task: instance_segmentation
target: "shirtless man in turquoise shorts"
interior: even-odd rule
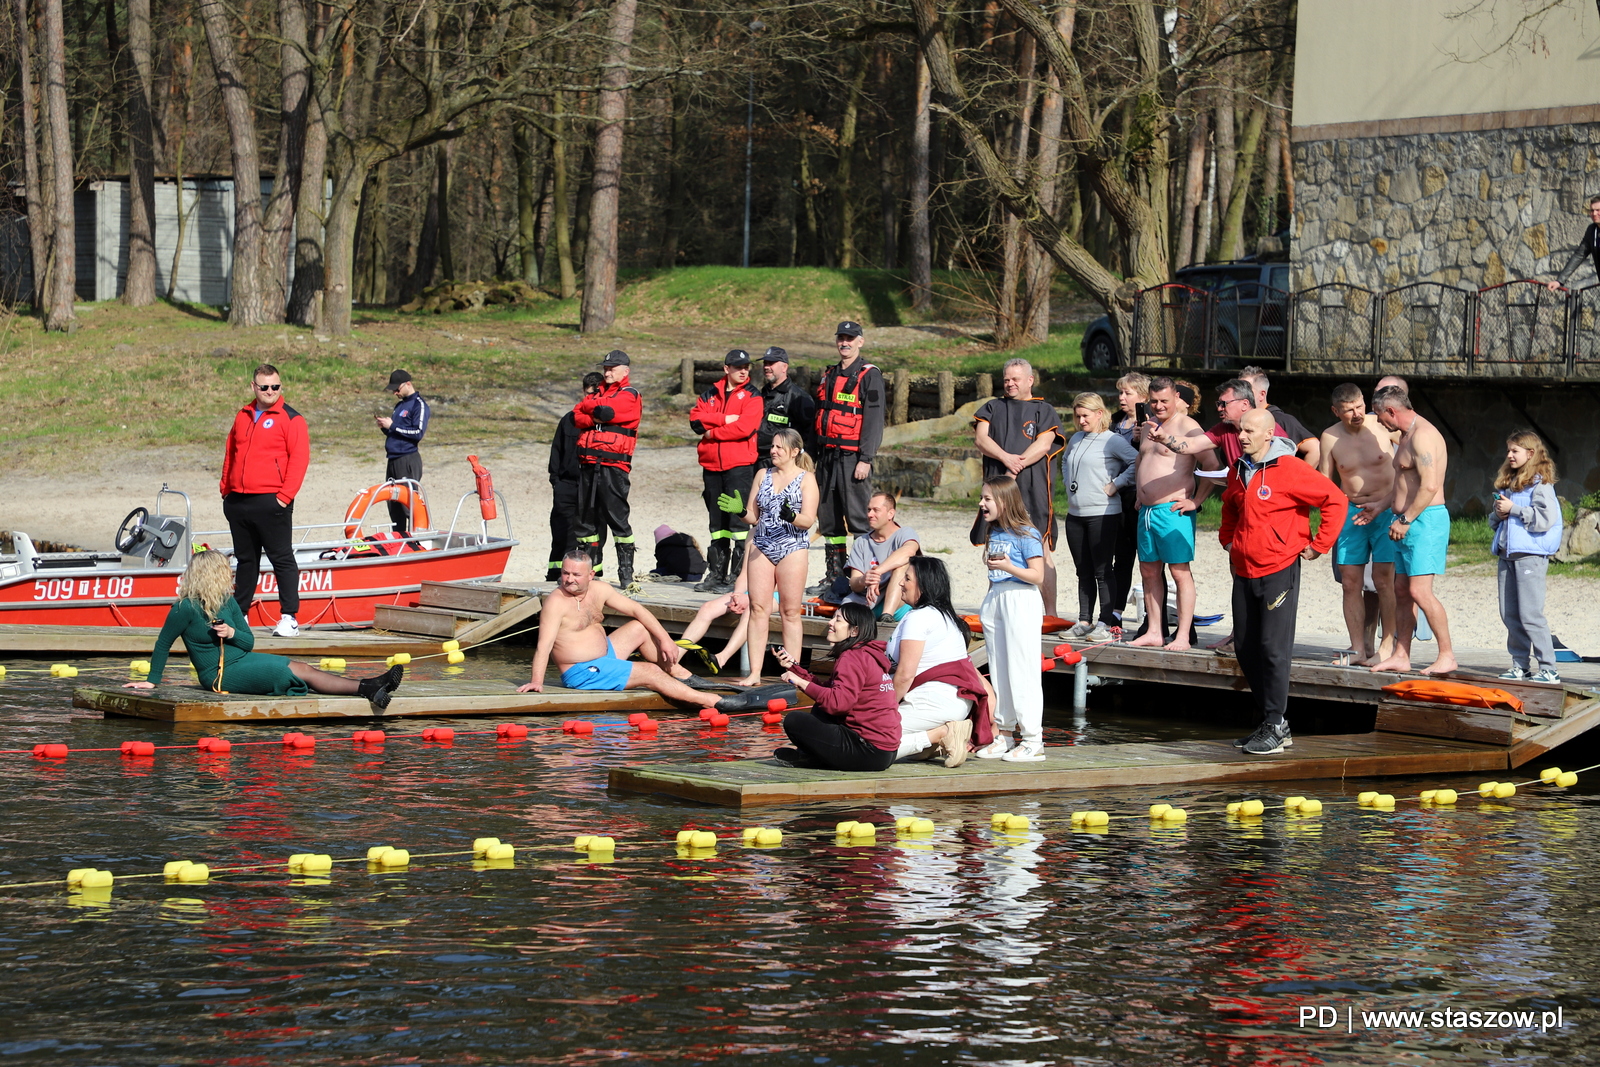
[[[1338,421],[1320,435],[1320,473],[1331,479],[1337,472],[1339,485],[1352,504],[1344,527],[1339,535],[1332,555],[1343,591],[1343,608],[1355,664],[1372,666],[1392,652],[1395,619],[1394,564],[1399,546],[1388,535],[1394,516],[1388,509],[1394,494],[1393,446],[1388,432],[1381,427],[1375,415],[1368,413],[1360,387],[1346,382],[1332,391],[1332,409]],[[1384,635],[1383,651],[1369,645],[1363,576],[1369,561]],[[1363,522],[1361,509],[1370,504],[1383,509]]]
[[[1414,411],[1407,392],[1392,386],[1377,390],[1372,404],[1384,429],[1400,432],[1393,461],[1396,472],[1388,537],[1395,543],[1396,647],[1394,654],[1370,668],[1374,671],[1410,671],[1410,645],[1415,627],[1415,609],[1421,609],[1438,642],[1438,659],[1419,673],[1444,674],[1457,669],[1445,609],[1433,591],[1433,577],[1444,572],[1450,531],[1450,516],[1441,499],[1446,475],[1447,457],[1445,441],[1437,428]],[[1383,501],[1365,505],[1357,523],[1373,523],[1383,512]]]
[[[675,701],[707,707],[715,706],[719,698],[714,694],[697,691],[678,679],[690,673],[677,662],[681,650],[647,609],[604,581],[594,582],[594,570],[586,552],[580,548],[563,557],[558,589],[546,597],[541,608],[538,644],[533,656],[530,682],[518,687],[518,692],[543,692],[548,661],[553,656],[566,688],[611,691],[644,688]],[[608,609],[633,618],[607,637],[603,624]],[[630,663],[628,657],[637,650],[645,660]]]
[[[1149,383],[1148,400],[1152,418],[1145,425],[1137,466],[1137,547],[1148,627],[1144,635],[1128,643],[1137,646],[1161,646],[1174,651],[1188,650],[1196,594],[1191,564],[1195,554],[1195,513],[1211,490],[1211,480],[1202,480],[1197,492],[1194,472],[1199,459],[1211,457],[1212,446],[1200,424],[1178,411],[1176,385],[1169,377],[1158,377]],[[1177,593],[1178,618],[1176,631],[1170,642],[1164,637],[1166,594],[1164,570],[1170,570]]]

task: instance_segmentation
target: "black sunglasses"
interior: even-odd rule
[[[271,392],[279,391],[283,388],[281,384],[269,384],[271,385],[256,384],[255,388],[260,391]]]

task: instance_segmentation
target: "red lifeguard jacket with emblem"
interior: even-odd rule
[[[579,430],[577,449],[580,464],[609,465],[629,472],[637,440],[637,433],[642,411],[642,398],[636,389],[625,381],[606,385],[596,393],[580,401],[573,410],[574,422]],[[596,411],[601,408],[610,408],[608,419],[597,416]]]
[[[828,367],[818,388],[818,403],[816,417],[816,442],[819,447],[859,452],[864,421],[864,402],[861,392],[862,379],[876,367],[860,358],[849,374],[843,373],[837,364]]]

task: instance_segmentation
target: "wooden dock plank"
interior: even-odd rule
[[[596,712],[673,711],[682,710],[650,691],[602,692],[571,690],[548,684],[544,693],[517,693],[513,682],[494,679],[407,682],[384,711],[378,711],[362,698],[311,694],[304,697],[253,696],[211,693],[197,687],[163,685],[153,690],[84,687],[74,690],[74,706],[113,715],[169,721],[279,721],[321,719],[380,719],[428,716],[521,715],[559,715]]]
[[[1205,741],[1052,747],[1047,762],[1026,764],[974,760],[954,770],[927,763],[900,763],[879,774],[856,774],[785,767],[771,760],[715,763],[635,765],[611,770],[609,787],[622,792],[659,793],[699,802],[734,807],[840,800],[889,800],[919,797],[950,797],[1139,786],[1240,783],[1311,779],[1507,770],[1507,748],[1449,740],[1377,734],[1297,737],[1294,747],[1272,757],[1248,756],[1226,742]]]
[[[0,624],[0,655],[126,655],[147,658],[154,647],[160,629],[151,627],[91,627],[58,625]],[[439,651],[439,641],[415,636],[387,634],[365,629],[355,630],[309,629],[292,638],[279,638],[266,631],[257,631],[255,651],[314,661],[323,656],[374,658],[380,659],[400,651],[416,655]],[[173,655],[186,655],[181,638],[173,647]]]
[[[1509,750],[1510,767],[1519,767],[1600,724],[1600,699],[1593,699],[1570,708],[1562,719],[1546,722],[1525,731],[1519,730]]]

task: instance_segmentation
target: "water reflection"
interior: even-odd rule
[[[520,746],[464,735],[452,746],[322,744],[311,754],[237,746],[228,757],[161,751],[150,761],[86,754],[62,762],[0,757],[0,875],[7,882],[60,878],[72,866],[158,872],[168,859],[275,865],[194,885],[119,878],[113,891],[5,890],[9,913],[0,942],[0,1052],[12,1063],[588,1063],[620,1057],[695,1063],[758,1054],[793,1063],[1334,1063],[1585,1062],[1595,1052],[1597,817],[1585,790],[1385,813],[1334,805],[1368,783],[1284,783],[1260,820],[1195,817],[1179,829],[1120,819],[1106,833],[1072,832],[1066,818],[1078,806],[1137,813],[1154,798],[1204,810],[1232,796],[1216,790],[1139,791],[733,812],[605,792],[605,769],[626,761],[764,754],[773,736],[743,722],[727,730],[674,726],[652,741],[608,729],[587,740],[538,731]],[[95,719],[68,709],[64,682],[7,680],[1,690],[13,748],[58,739],[79,747],[199,736],[191,729]],[[1548,1010],[1564,1009],[1564,1031],[1365,1026],[1361,1011]],[[482,835],[522,845],[514,861],[416,858],[405,870],[368,870],[366,848],[385,843],[420,853],[463,849]],[[728,835],[755,823],[784,829],[783,845],[765,850],[722,839],[715,850],[679,855],[673,837],[686,824]],[[836,821],[932,817],[936,833],[910,840],[883,829],[870,847],[837,843]],[[1091,744],[1148,733],[1149,723],[1091,712],[1077,740]],[[322,876],[290,874],[282,861],[305,850],[361,859]],[[568,847],[578,833],[607,833],[620,843],[611,859],[580,856]],[[1276,800],[1297,791],[1330,804],[1321,818],[1286,817]],[[1027,814],[1032,830],[997,836],[988,823],[995,809]],[[282,729],[230,724],[213,731],[234,741],[276,736]],[[1301,1008],[1332,1008],[1338,1027],[1299,1026]]]

